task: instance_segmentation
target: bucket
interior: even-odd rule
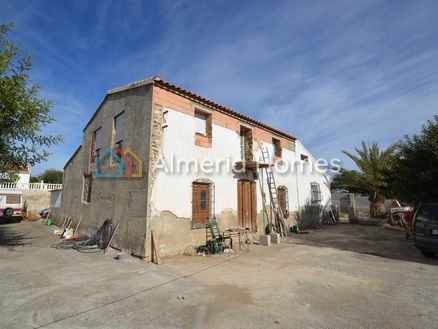
[[[297,225],[293,225],[291,228],[291,232],[294,233],[298,234],[300,230],[299,226]]]

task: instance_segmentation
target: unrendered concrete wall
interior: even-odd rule
[[[38,212],[45,208],[48,208],[50,203],[50,192],[46,190],[47,191],[35,190],[29,190],[23,189],[22,191],[24,200],[27,202],[28,206],[28,210]]]
[[[64,175],[60,216],[75,217],[76,222],[82,216],[80,231],[90,235],[108,218],[112,219],[114,224],[119,221],[120,225],[113,241],[113,245],[119,248],[128,250],[139,256],[145,257],[146,218],[147,210],[148,170],[151,123],[151,87],[147,85],[108,95],[84,131],[81,149],[65,168]],[[143,163],[142,177],[99,178],[93,175],[92,180],[91,199],[90,203],[85,203],[82,198],[83,174],[91,171],[89,167],[92,135],[97,128],[102,128],[102,150],[112,146],[113,122],[114,117],[122,112],[124,110],[125,122],[123,149],[129,147],[139,156]],[[117,164],[111,164],[109,158],[105,158],[100,164],[101,172],[118,172]]]
[[[82,189],[82,146],[80,146],[64,168],[63,181],[63,190],[61,200],[61,207],[56,209],[52,209],[52,217],[59,226],[65,217],[77,217],[81,201]]]
[[[56,191],[51,191],[50,196],[50,207],[53,208],[60,208],[61,204],[61,200],[62,192],[61,190],[54,190]]]

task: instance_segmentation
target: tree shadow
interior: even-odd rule
[[[14,251],[15,247],[23,246],[31,244],[28,240],[33,238],[26,234],[13,229],[13,225],[10,223],[6,223],[4,222],[0,224],[0,247],[6,247],[10,251]]]
[[[432,265],[438,265],[438,257],[432,258],[426,258],[421,253],[414,245],[412,239],[405,239],[405,232],[396,231],[385,229],[379,226],[364,226],[352,224],[339,224],[335,225],[323,225],[320,229],[309,231],[309,234],[302,234],[289,236],[284,242],[288,243],[301,244],[317,247],[325,247],[382,257],[390,259],[406,261]]]

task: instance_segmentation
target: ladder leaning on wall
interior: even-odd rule
[[[287,228],[284,219],[284,215],[279,205],[276,185],[274,175],[270,165],[264,168],[266,175],[267,183],[270,196],[271,206],[274,213],[275,219],[275,230],[283,236],[287,236]],[[269,153],[267,146],[261,149],[262,153],[263,162],[271,164]],[[270,233],[271,229],[267,229],[265,233]]]

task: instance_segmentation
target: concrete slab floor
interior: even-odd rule
[[[131,258],[119,261],[100,253],[81,253],[74,251],[49,248],[60,239],[52,235],[53,229],[37,223],[21,223],[0,225],[0,327],[7,328],[260,328],[436,328],[438,321],[438,265],[438,259],[426,259],[404,237],[403,233],[375,227],[343,224],[335,226],[328,226],[305,235],[297,235],[282,239],[281,244],[268,247],[251,245],[249,253],[242,251],[230,256],[195,257],[183,256],[164,260],[162,267]]]

